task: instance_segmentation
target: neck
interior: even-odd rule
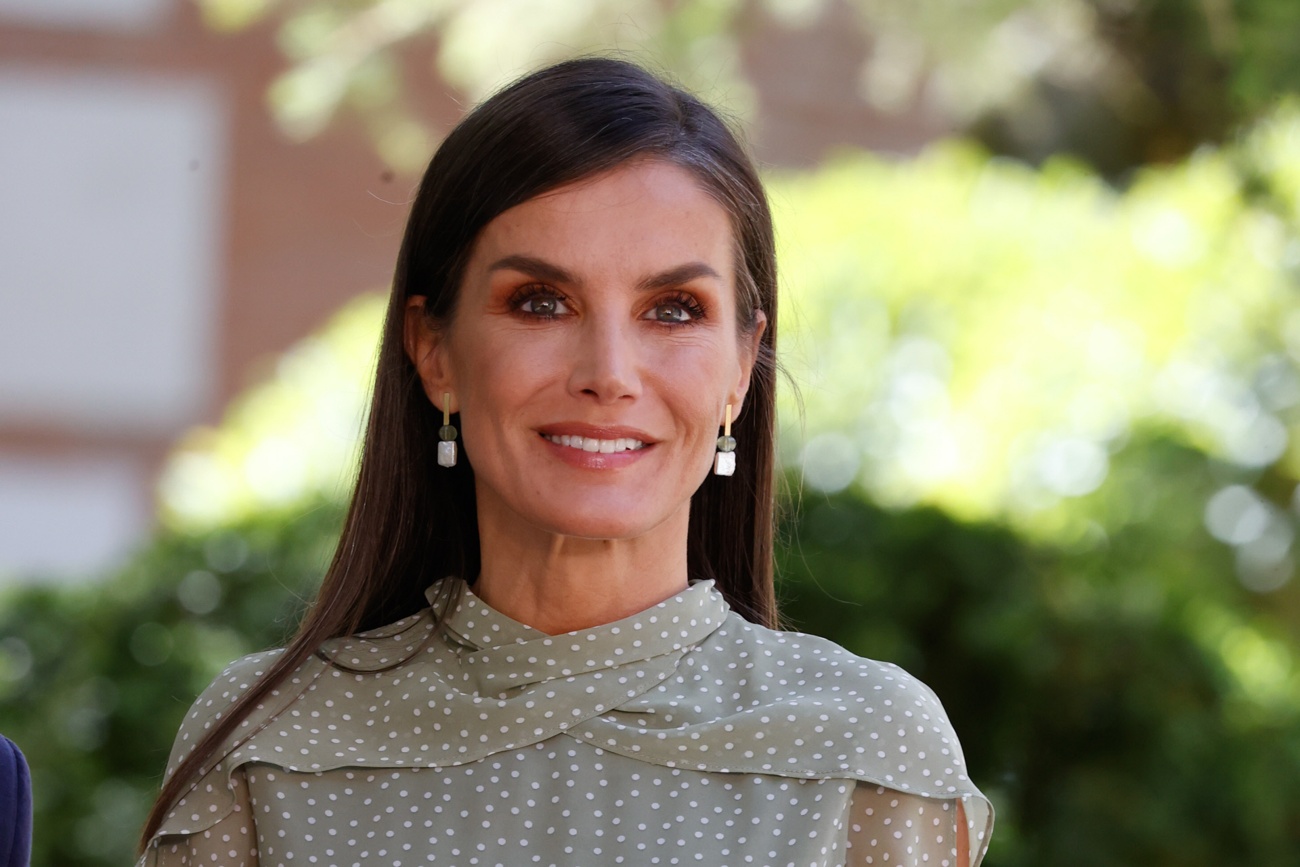
[[[516,519],[512,520],[479,504],[479,530],[482,554],[480,575],[474,585],[474,593],[491,607],[519,622],[552,635],[603,625],[636,614],[687,588],[687,532],[689,524],[689,504],[645,535],[627,539],[591,539],[558,535]]]

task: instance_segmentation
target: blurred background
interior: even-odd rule
[[[1295,865],[1300,854],[1300,579],[1294,578],[1300,472],[1300,5],[1291,0],[154,0],[0,0],[0,729],[26,750],[35,784],[37,866],[126,864],[187,704],[231,658],[285,641],[329,558],[351,479],[382,304],[414,183],[440,137],[470,105],[525,70],[588,51],[615,52],[667,74],[724,108],[747,132],[772,190],[781,247],[783,390],[780,445],[785,484],[779,588],[789,624],[907,668],[937,689],[962,736],[972,774],[999,811],[988,865]]]

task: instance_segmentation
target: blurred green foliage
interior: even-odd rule
[[[660,68],[711,100],[745,116],[757,103],[746,76],[746,36],[763,28],[795,34],[813,27],[854,31],[864,47],[856,86],[864,104],[886,114],[922,110],[978,138],[995,151],[1035,161],[1069,152],[1114,178],[1137,166],[1180,160],[1202,144],[1226,141],[1237,128],[1269,112],[1280,95],[1300,91],[1300,55],[1293,49],[1300,30],[1300,5],[1290,0],[801,0],[228,0],[198,0],[206,21],[217,30],[234,31],[268,20],[275,23],[287,68],[269,88],[269,103],[283,130],[305,139],[323,130],[341,108],[362,117],[381,155],[397,170],[418,171],[441,132],[410,96],[410,82],[432,68],[471,103],[530,69],[586,51],[619,51]]]
[[[895,660],[934,687],[954,721],[975,778],[996,805],[997,826],[987,863],[992,867],[1123,865],[1150,867],[1292,864],[1300,821],[1300,724],[1293,683],[1286,694],[1254,692],[1239,642],[1262,642],[1273,653],[1295,641],[1280,628],[1259,631],[1248,594],[1222,579],[1233,569],[1229,553],[1197,527],[1199,515],[1187,503],[1201,501],[1216,484],[1202,454],[1164,439],[1129,446],[1123,462],[1141,475],[1157,511],[1113,535],[1104,547],[1071,551],[1029,544],[1004,527],[961,523],[929,507],[888,512],[851,493],[806,497],[782,559],[782,609],[795,626],[830,637],[862,655]]]
[[[998,517],[1032,533],[1063,539],[1107,518],[1063,501],[1094,490],[1105,481],[1109,457],[1138,429],[1160,429],[1233,465],[1255,471],[1274,465],[1293,479],[1300,473],[1300,456],[1286,436],[1300,395],[1295,359],[1300,356],[1300,313],[1295,304],[1300,255],[1293,160],[1300,151],[1300,112],[1283,108],[1231,150],[1203,150],[1186,163],[1145,170],[1121,193],[1075,163],[1059,158],[1038,169],[989,157],[969,145],[942,143],[903,164],[853,153],[812,173],[773,178],[786,292],[786,360],[805,387],[806,435],[789,437],[820,487],[844,487],[865,471],[868,490],[887,503],[930,502],[968,517]]]
[[[1229,149],[1202,151],[1186,163],[1145,172],[1120,193],[1076,163],[1054,161],[1035,171],[950,142],[903,163],[852,153],[815,172],[772,176],[782,249],[786,362],[803,388],[803,415],[792,392],[782,393],[782,457],[798,496],[782,531],[781,592],[789,620],[865,654],[899,662],[936,687],[961,732],[973,773],[1000,810],[989,866],[1292,864],[1300,825],[1300,599],[1294,578],[1295,492],[1300,470],[1300,114],[1284,107]],[[161,487],[166,528],[128,567],[102,585],[8,590],[0,604],[0,728],[28,751],[36,788],[38,866],[124,863],[185,706],[230,658],[282,642],[327,561],[340,519],[382,303],[365,296],[281,360],[272,379],[242,397],[218,429],[196,431],[179,447]]]
[[[0,730],[20,745],[29,761],[33,778],[35,825],[33,865],[42,866],[132,864],[135,841],[158,787],[181,718],[195,697],[232,658],[284,643],[319,581],[342,522],[339,504],[324,501],[269,513],[200,534],[165,532],[108,582],[64,587],[13,587],[0,597]]]

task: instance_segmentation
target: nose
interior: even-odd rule
[[[637,346],[630,328],[615,317],[593,317],[588,318],[579,329],[579,339],[575,342],[574,356],[569,385],[571,393],[589,395],[603,405],[614,404],[620,400],[638,398],[641,392]]]

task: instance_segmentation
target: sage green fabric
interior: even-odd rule
[[[271,697],[245,721],[215,764],[173,809],[141,863],[382,864],[956,864],[957,824],[964,815],[970,842],[969,867],[982,860],[992,826],[990,804],[969,780],[957,739],[934,693],[898,667],[857,657],[823,639],[751,625],[730,610],[712,582],[702,582],[625,620],[563,635],[547,636],[488,607],[457,578],[430,587],[431,608],[383,629],[331,642]],[[199,697],[178,736],[168,773],[279,652],[272,651],[236,661]]]

